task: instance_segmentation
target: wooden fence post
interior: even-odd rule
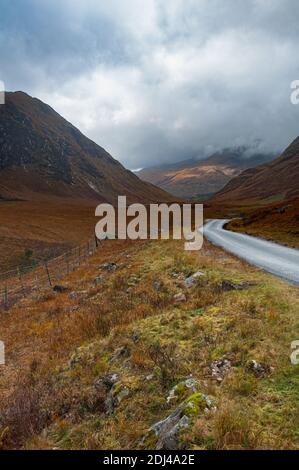
[[[22,293],[22,294],[25,298],[25,290],[23,281],[22,274],[20,268],[18,268],[18,275],[20,282]]]
[[[45,262],[45,267],[48,279],[49,285],[51,288],[52,286],[52,284],[50,275],[47,262]]]

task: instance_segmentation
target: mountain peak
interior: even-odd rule
[[[126,169],[107,152],[101,147],[86,137],[76,128],[62,117],[52,108],[38,99],[32,97],[21,91],[7,92],[5,105],[0,106],[0,196],[24,198],[37,198],[53,196],[78,198],[116,202],[118,195],[127,195],[129,200],[148,201],[166,200],[171,197],[153,186],[140,181],[138,177]]]

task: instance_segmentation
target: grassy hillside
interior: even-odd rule
[[[299,248],[299,199],[297,198],[281,203],[273,203],[261,208],[256,208],[251,210],[244,214],[242,219],[236,219],[229,223],[228,228],[235,231],[245,233],[250,235],[262,237],[269,240],[290,246],[295,248]]]
[[[25,299],[11,310],[0,314],[1,339],[5,341],[7,353],[7,365],[0,370],[1,411],[0,440],[2,448],[51,449],[117,449],[154,448],[158,439],[153,432],[147,433],[151,426],[170,415],[180,404],[188,424],[176,436],[178,447],[192,449],[215,449],[298,448],[298,367],[290,364],[290,343],[299,338],[299,290],[253,268],[207,243],[200,253],[184,253],[182,242],[133,242],[107,241],[94,257],[62,283],[70,290],[61,294],[50,291]],[[187,277],[200,270],[189,289],[184,285]],[[193,390],[181,382],[192,375]],[[171,397],[167,402],[171,389],[178,384]],[[111,373],[116,381],[112,387]]]
[[[47,201],[32,202],[26,201],[0,201],[0,219],[6,222],[1,224],[0,229],[0,271],[4,271],[22,263],[22,261],[27,250],[32,251],[32,260],[38,260],[42,258],[51,258],[64,252],[72,246],[75,246],[91,237],[94,231],[95,221],[95,204],[75,201],[73,202],[52,198]]]

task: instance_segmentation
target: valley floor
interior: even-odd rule
[[[0,220],[6,223],[0,225],[0,273],[21,265],[25,263],[29,264],[44,259],[52,258],[90,238],[94,231],[95,219],[94,215],[96,203],[78,201],[72,202],[68,200],[48,198],[48,200],[34,201],[0,201]],[[26,257],[26,252],[31,254]]]
[[[175,442],[176,447],[191,449],[293,449],[299,448],[299,366],[290,364],[291,342],[299,339],[299,290],[256,269],[205,242],[201,252],[184,252],[182,243],[177,241],[125,242],[105,241],[95,256],[62,282],[69,291],[62,293],[48,291],[23,300],[9,311],[0,313],[0,338],[6,345],[6,366],[0,366],[0,444],[1,448],[50,449],[119,449],[153,448]],[[171,436],[157,436],[150,427],[171,415],[173,419],[185,417],[179,432]]]

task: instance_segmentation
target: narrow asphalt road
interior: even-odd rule
[[[226,230],[223,227],[229,220],[210,220],[204,226],[203,232],[205,237],[214,244],[221,247],[227,251],[245,260],[251,264],[259,267],[267,271],[292,283],[299,284],[299,250],[289,248],[258,238]]]

